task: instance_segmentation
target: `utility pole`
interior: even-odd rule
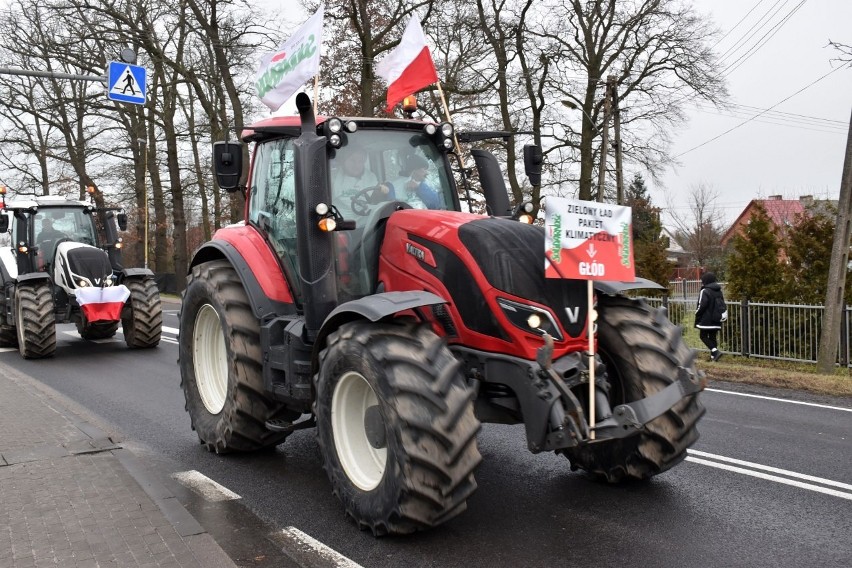
[[[850,241],[852,237],[852,117],[850,117],[850,123],[842,175],[837,218],[832,249],[824,314],[816,368],[820,374],[832,374],[834,370],[842,314],[845,310],[844,293]]]
[[[617,87],[617,82],[615,77],[611,77],[612,81],[611,85],[614,117],[614,138],[615,160],[616,175],[617,195],[617,205],[623,205],[624,201],[623,173],[622,168],[622,152],[620,128],[620,108]]]
[[[601,150],[600,151],[600,164],[598,185],[597,202],[604,202],[605,177],[608,152],[608,129],[611,112],[611,84],[615,81],[615,77],[611,75],[607,77],[605,89],[604,110]]]

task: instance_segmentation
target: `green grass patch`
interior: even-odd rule
[[[698,369],[705,371],[709,379],[739,383],[798,390],[819,394],[852,398],[852,372],[847,368],[837,368],[833,375],[818,374],[814,364],[748,358],[726,354],[720,361],[713,363],[702,359],[697,362]]]

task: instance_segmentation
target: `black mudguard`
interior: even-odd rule
[[[317,362],[319,353],[324,347],[328,335],[345,323],[361,319],[365,319],[376,322],[390,316],[409,310],[421,307],[446,303],[446,300],[435,294],[423,291],[405,291],[403,292],[385,292],[372,295],[340,304],[329,314],[323,323],[314,345],[312,361]]]
[[[651,289],[666,290],[666,287],[644,278],[637,278],[633,282],[615,281],[608,281],[600,280],[594,281],[594,289],[599,292],[609,295],[615,295],[626,291],[644,289]]]

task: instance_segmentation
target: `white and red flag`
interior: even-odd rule
[[[92,287],[76,288],[75,293],[77,301],[84,315],[89,322],[106,321],[118,321],[121,317],[121,311],[130,294],[129,289],[123,285],[119,285],[104,288]]]
[[[319,73],[324,9],[322,4],[315,14],[308,19],[290,39],[280,45],[276,51],[266,54],[261,57],[255,79],[255,85],[262,102],[273,111],[277,110],[305,83]]]
[[[428,85],[438,82],[438,76],[418,16],[412,16],[408,23],[398,46],[376,66],[376,74],[388,83],[387,103],[387,112],[391,112],[395,105],[409,95]]]

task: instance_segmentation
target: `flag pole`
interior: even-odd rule
[[[318,111],[318,74],[314,76],[314,86],[313,107],[313,111],[315,116],[317,115]]]
[[[445,115],[448,122],[453,123],[441,84],[440,79],[435,83],[438,90]],[[457,152],[461,162],[463,171],[462,176],[466,175],[466,171],[467,169],[465,156],[461,150],[456,134],[455,127],[453,130],[453,136],[456,152]]]
[[[436,84],[440,97],[443,108],[446,118],[448,122],[452,123],[452,118],[449,111],[441,84],[439,79],[435,84]],[[454,129],[454,142],[458,153],[462,160],[463,168],[465,163],[464,157],[461,151]]]

